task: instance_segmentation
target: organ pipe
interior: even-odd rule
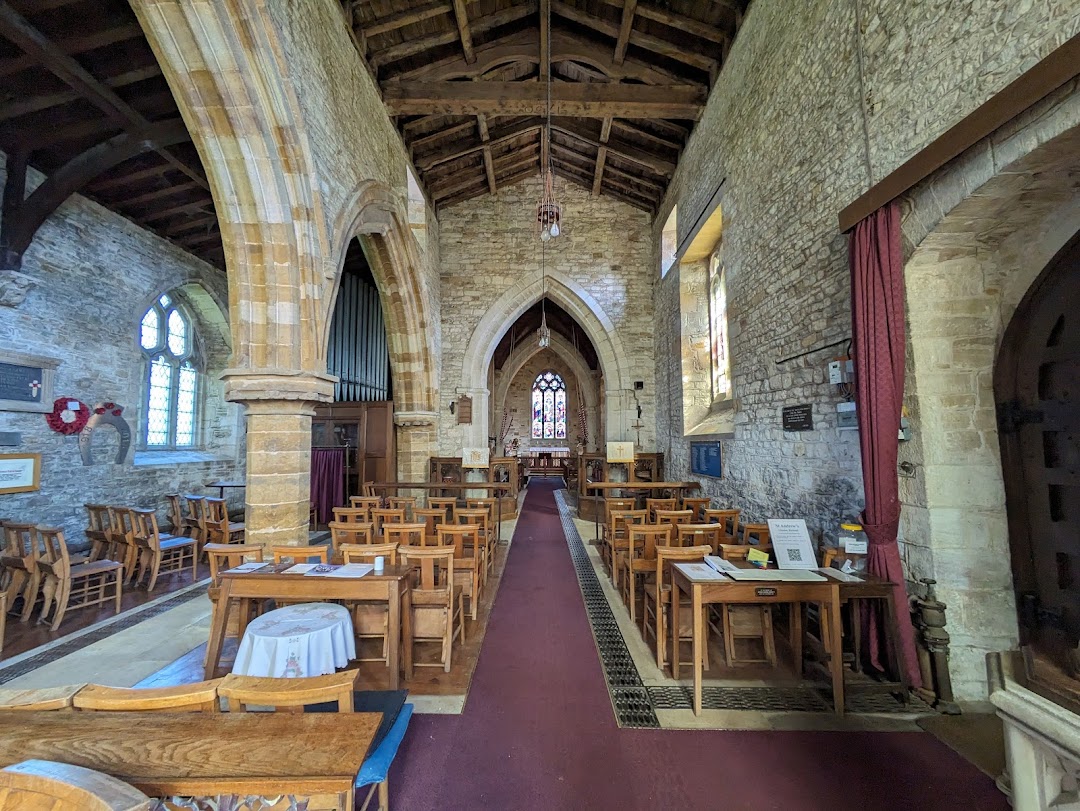
[[[383,401],[391,399],[389,356],[384,319],[377,289],[357,275],[346,273],[342,278],[331,327],[327,356],[329,372],[339,377],[335,390],[335,402],[362,402]]]

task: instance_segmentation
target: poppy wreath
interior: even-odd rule
[[[112,402],[105,402],[94,409],[94,413],[98,415],[103,415],[110,411],[113,416],[121,416],[124,408]]]
[[[90,417],[90,410],[83,402],[67,397],[62,397],[54,400],[52,412],[46,414],[46,422],[52,430],[63,435],[73,435],[82,431]],[[72,410],[67,406],[72,402],[78,403],[78,410]]]

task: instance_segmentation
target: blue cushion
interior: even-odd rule
[[[355,783],[357,788],[367,785],[383,782],[386,778],[390,767],[397,753],[400,744],[403,739],[413,711],[413,705],[405,703],[390,730],[374,750],[370,752],[362,765]]]

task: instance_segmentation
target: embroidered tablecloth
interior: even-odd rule
[[[257,618],[249,624],[240,643],[232,672],[239,675],[294,678],[329,674],[344,667],[356,656],[355,641],[350,613],[346,607],[330,603],[303,603],[273,610]]]

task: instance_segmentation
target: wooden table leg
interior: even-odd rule
[[[402,666],[400,646],[401,632],[401,602],[400,581],[393,581],[387,585],[388,619],[388,625],[387,629],[388,637],[387,662],[389,674],[389,689],[394,690],[400,689],[400,674]]]
[[[658,651],[662,649],[666,650],[667,632],[673,628],[674,644],[674,654],[671,659],[672,677],[677,680],[679,676],[679,661],[678,638],[680,623],[680,596],[681,588],[677,578],[673,576],[670,594],[671,602],[669,612],[669,622],[663,640],[658,632],[656,642]],[[658,598],[656,607],[658,619],[662,613],[663,607]],[[658,587],[658,596],[660,591]]]
[[[803,644],[804,640],[803,627],[805,606],[802,602],[791,604],[791,644],[795,667],[801,679],[803,672]]]
[[[861,673],[861,646],[862,642],[861,627],[862,626],[861,619],[863,604],[861,600],[854,599],[849,601],[852,630],[854,654],[853,670],[857,673]]]
[[[402,624],[402,642],[404,653],[404,672],[406,680],[411,680],[413,675],[413,641],[411,599],[411,588],[406,584],[400,584],[399,589],[399,600],[401,604]]]
[[[231,582],[227,579],[222,579],[218,595],[218,602],[219,610],[214,612],[213,621],[211,626],[206,658],[204,666],[204,679],[209,680],[215,678],[222,650],[230,608]]]
[[[834,584],[831,590],[830,602],[828,606],[829,620],[829,632],[832,650],[828,653],[829,657],[829,667],[833,683],[833,695],[835,712],[839,715],[844,715],[845,709],[843,659],[841,646],[842,630],[840,611],[840,601],[839,584]]]
[[[700,715],[702,708],[702,672],[704,657],[704,629],[701,590],[699,585],[695,584],[691,587],[693,622],[693,663],[694,685],[694,699],[693,703],[695,715]],[[679,626],[675,624],[673,632],[675,643],[674,660],[678,660],[679,656],[678,652]]]

